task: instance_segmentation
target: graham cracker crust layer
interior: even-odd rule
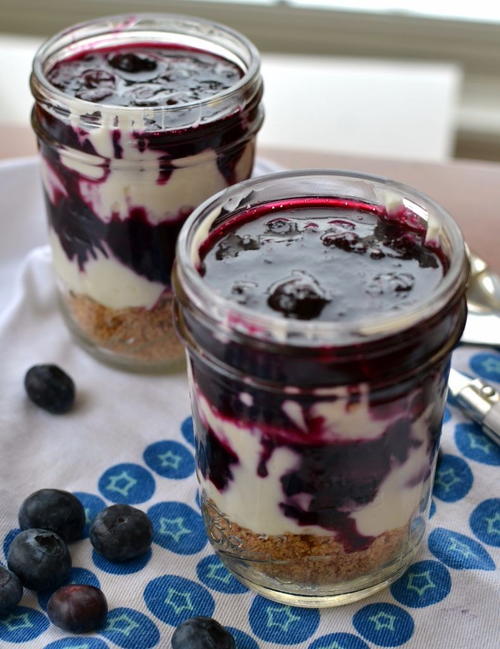
[[[270,578],[286,583],[302,584],[306,586],[326,586],[366,576],[383,567],[399,556],[408,537],[408,525],[385,532],[377,537],[366,550],[347,552],[342,544],[331,535],[296,534],[270,535],[257,534],[229,520],[221,514],[213,502],[207,500],[204,504],[204,514],[208,536],[215,548],[227,556],[251,564],[253,572],[258,572]]]
[[[86,295],[70,293],[64,296],[69,315],[85,338],[97,347],[134,360],[157,362],[179,359],[183,354],[183,349],[174,329],[172,310],[173,297],[169,295],[161,298],[152,309],[137,307],[114,309],[104,306]]]

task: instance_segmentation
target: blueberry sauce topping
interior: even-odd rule
[[[153,107],[158,106],[180,106],[209,98],[235,85],[242,76],[242,70],[235,64],[211,53],[167,45],[138,45],[131,49],[129,45],[118,48],[92,51],[56,63],[46,76],[50,83],[68,95],[91,102],[119,106]]]
[[[207,283],[225,297],[255,310],[302,320],[351,321],[367,317],[374,313],[399,311],[424,300],[442,279],[445,269],[440,253],[425,242],[425,224],[402,211],[389,215],[379,207],[344,201],[317,201],[317,205],[308,207],[299,201],[258,207],[250,216],[244,212],[236,215],[213,231],[201,249],[202,262],[200,271]]]

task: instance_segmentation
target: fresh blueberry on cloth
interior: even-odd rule
[[[4,615],[12,611],[22,598],[23,592],[23,587],[18,577],[12,572],[3,566],[0,565],[0,616]]]
[[[71,584],[60,588],[53,593],[48,602],[47,609],[48,616],[52,623],[62,629],[74,633],[85,633],[95,631],[103,627],[106,620],[108,609],[106,598],[100,589],[90,585]]]
[[[72,566],[71,557],[65,542],[54,532],[36,528],[22,531],[13,539],[8,552],[7,563],[10,570],[15,573],[25,587],[34,590],[45,590],[57,588],[68,578]]]
[[[25,389],[31,401],[41,408],[53,414],[62,414],[68,412],[71,408],[74,402],[75,396],[75,386],[71,377],[63,370],[57,366],[52,364],[41,364],[31,367],[27,372],[24,379]]]
[[[151,545],[153,534],[151,521],[143,511],[126,504],[117,504],[106,508],[97,515],[90,528],[90,539],[95,550],[109,560],[119,562],[130,560],[147,552]]]
[[[173,635],[171,643],[173,649],[235,649],[236,647],[234,638],[222,625],[212,618],[206,617],[195,617],[186,620],[178,626]]]
[[[48,488],[36,491],[26,498],[22,504],[19,513],[19,524],[21,529],[38,528],[53,531],[68,543],[81,539],[86,520],[84,507],[74,495],[66,491]]]

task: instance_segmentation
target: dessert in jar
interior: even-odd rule
[[[38,139],[54,266],[59,284],[63,315],[76,338],[96,357],[129,369],[163,370],[183,354],[173,328],[170,276],[179,228],[194,207],[214,193],[251,175],[254,160],[255,138],[263,119],[259,55],[253,45],[242,35],[222,25],[192,17],[146,14],[98,19],[69,28],[53,37],[40,48],[34,61],[31,86],[35,100],[32,121]]]
[[[244,182],[208,200],[190,216],[180,233],[173,277],[177,326],[186,346],[203,513],[208,536],[225,565],[243,582],[270,599],[302,606],[330,606],[360,599],[387,585],[404,571],[417,550],[425,530],[445,400],[450,354],[460,336],[466,319],[465,287],[468,271],[462,235],[451,217],[430,199],[406,186],[376,177],[330,171],[307,171],[276,174]]]

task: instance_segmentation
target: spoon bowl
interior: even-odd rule
[[[467,249],[471,270],[467,294],[468,315],[465,328],[460,342],[477,345],[485,345],[500,347],[500,276],[489,268],[485,261]]]
[[[467,298],[468,308],[470,312],[479,313],[491,313],[491,311],[498,311],[500,316],[500,276],[490,270],[487,263],[469,250],[468,255],[470,263],[471,274],[467,291]]]

